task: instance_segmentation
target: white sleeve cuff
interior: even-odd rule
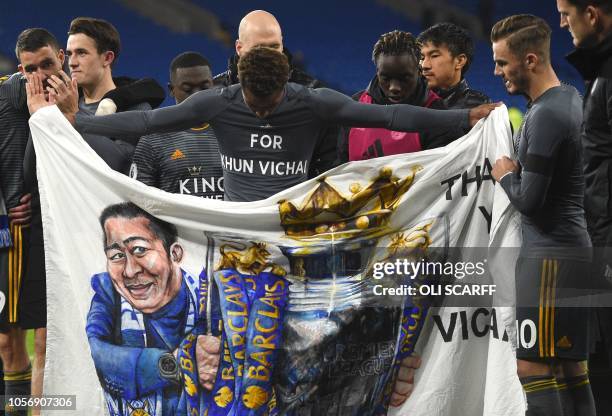
[[[498,182],[500,182],[504,179],[503,178],[515,172],[511,171],[510,171],[508,172],[503,175],[500,178]]]

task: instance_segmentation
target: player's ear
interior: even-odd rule
[[[170,248],[171,257],[173,262],[177,262],[177,263],[181,261],[183,256],[183,250],[182,246],[178,243],[174,243]]]
[[[455,58],[455,68],[458,69],[462,69],[467,63],[467,58],[466,54],[462,54],[464,53],[457,55]]]
[[[589,23],[592,27],[596,27],[600,21],[599,9],[593,6],[594,5],[590,5],[585,8],[584,14],[587,18],[589,22]]]
[[[528,69],[533,69],[538,63],[539,62],[539,58],[537,54],[533,53],[528,53],[525,57],[525,58],[524,62]]]
[[[104,62],[104,66],[111,66],[115,59],[115,55],[113,51],[107,51],[103,53]]]
[[[243,46],[241,41],[238,38],[235,42],[235,50],[237,55],[240,56],[241,52]]]
[[[173,89],[175,89],[174,88],[171,82],[168,82],[167,85],[168,91],[171,97],[175,97]]]

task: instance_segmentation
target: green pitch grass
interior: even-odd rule
[[[34,357],[34,330],[28,330],[26,333],[26,346],[30,359],[31,363],[33,361]],[[30,410],[29,408],[27,415],[31,416],[32,412],[31,408]]]
[[[34,330],[28,330],[26,334],[26,347],[31,361],[33,360],[34,354]]]

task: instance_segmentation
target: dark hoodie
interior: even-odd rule
[[[429,90],[425,79],[420,77],[414,91],[408,98],[401,102],[401,104],[407,104],[435,109],[446,109],[443,100],[433,92]],[[419,134],[421,146],[423,150],[432,148],[441,147],[462,136],[464,132],[457,129],[452,131],[442,130],[432,126],[432,128],[425,131],[414,132]],[[355,94],[352,98],[357,101],[366,93],[372,98],[372,103],[382,105],[392,105],[384,94],[379,84],[376,75],[371,81],[366,89]],[[349,161],[349,137],[351,128],[347,126],[342,129],[339,136],[338,149],[338,154],[339,162],[342,163]],[[362,157],[365,159],[386,156],[382,147],[372,147],[372,151]]]

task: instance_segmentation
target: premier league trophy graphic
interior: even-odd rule
[[[430,244],[429,232],[433,221],[405,230],[392,229],[391,218],[405,193],[409,190],[420,167],[416,166],[403,178],[396,177],[390,168],[383,168],[367,187],[352,182],[349,187],[350,195],[344,195],[324,179],[298,204],[291,201],[282,201],[279,206],[281,222],[292,244],[280,248],[289,260],[290,268],[287,278],[291,283],[284,318],[282,347],[277,360],[275,388],[278,412],[289,415],[377,415],[386,413],[399,361],[412,353],[426,315],[426,298],[387,297],[374,296],[373,285],[381,283],[372,279],[371,267],[374,261],[392,261],[396,258],[421,256]],[[409,282],[418,286],[420,279],[413,279]]]
[[[320,179],[309,193],[297,199],[279,201],[280,222],[285,232],[283,237],[273,244],[246,240],[242,237],[210,239],[208,247],[215,260],[208,260],[213,305],[218,303],[222,347],[221,361],[213,391],[209,393],[187,388],[188,408],[193,414],[222,415],[356,415],[385,415],[400,361],[412,353],[426,316],[429,301],[423,297],[395,296],[375,296],[374,286],[382,282],[371,278],[374,262],[391,262],[398,258],[422,259],[431,243],[430,230],[435,221],[431,220],[407,227],[393,225],[392,217],[400,208],[400,201],[412,186],[420,167],[414,166],[402,177],[395,176],[391,168],[384,168],[363,184],[353,182],[344,193],[325,178]],[[395,287],[407,282],[390,275],[387,283]],[[407,283],[419,286],[423,279],[413,277]]]

